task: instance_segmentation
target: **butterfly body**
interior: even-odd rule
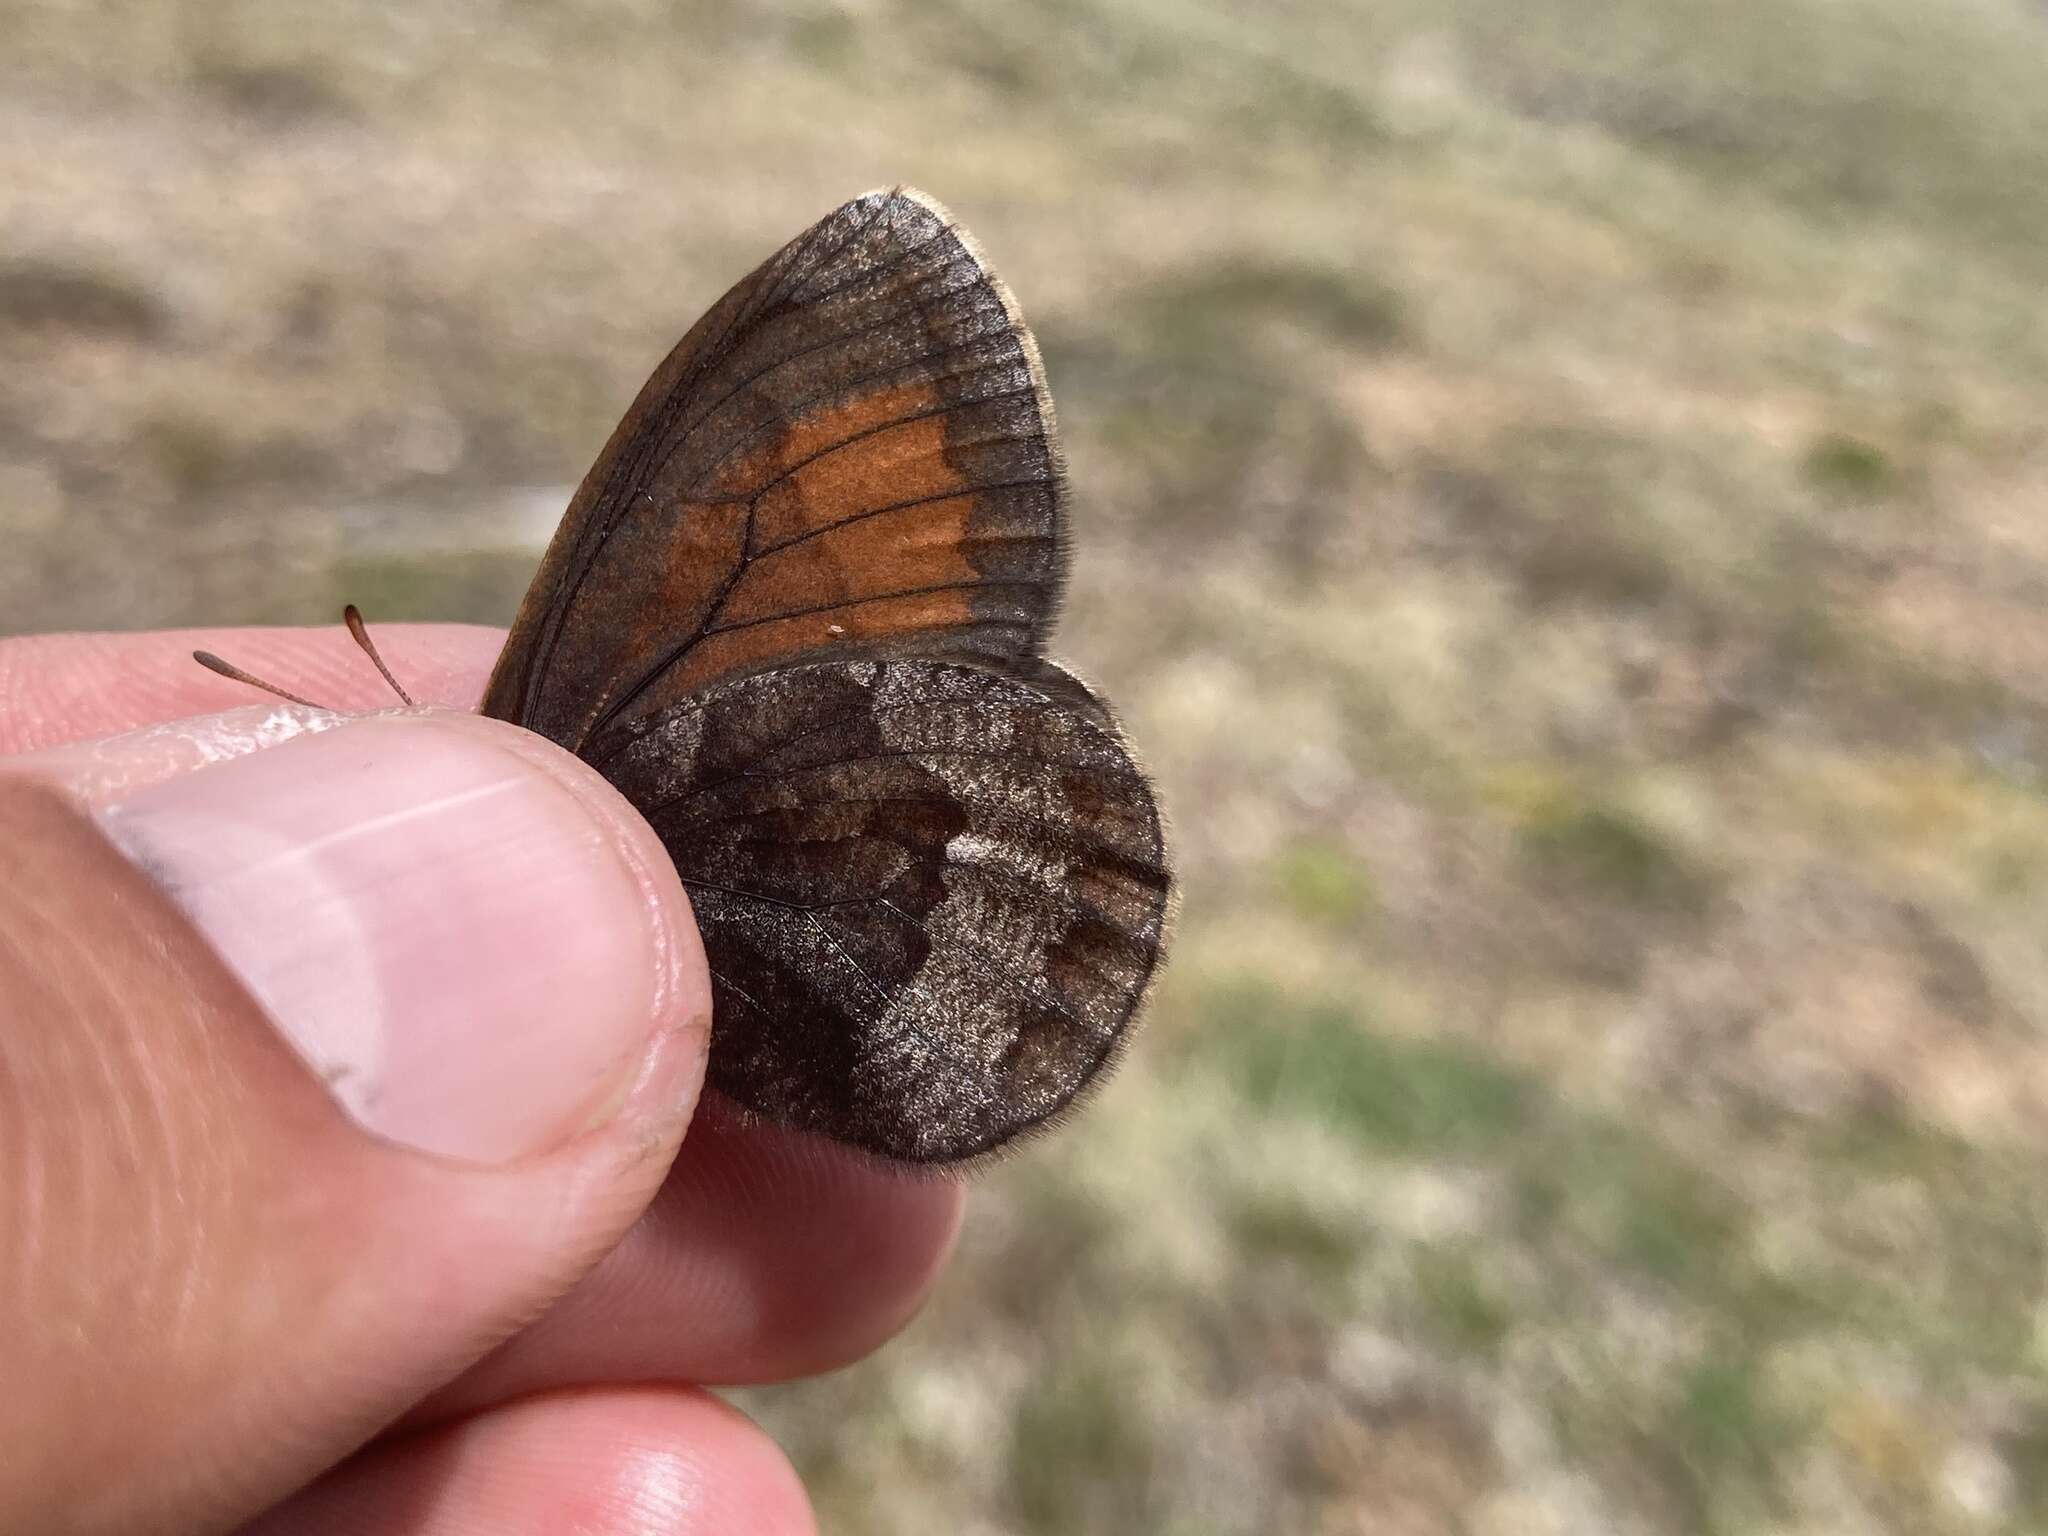
[[[908,1163],[972,1158],[1049,1121],[1114,1057],[1157,960],[1169,883],[1155,802],[1108,712],[1085,686],[1043,658],[1066,567],[1063,479],[1043,372],[1030,334],[971,242],[930,199],[899,189],[854,200],[784,247],[716,304],[654,373],[579,489],[522,607],[484,698],[484,711],[543,733],[592,763],[651,820],[690,892],[714,975],[713,1087],[764,1116]]]

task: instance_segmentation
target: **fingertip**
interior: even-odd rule
[[[928,1300],[956,1240],[964,1210],[965,1188],[955,1180],[913,1176],[847,1154],[815,1138],[744,1120],[714,1096],[705,1098],[659,1196],[620,1244],[553,1309],[421,1407],[416,1421],[431,1422],[533,1392],[597,1382],[687,1380],[731,1385],[776,1382],[836,1369],[868,1355],[904,1328]]]
[[[710,1536],[742,1531],[767,1536],[812,1536],[816,1528],[808,1500],[792,1466],[771,1439],[745,1415],[705,1391],[683,1387],[642,1387],[555,1393],[530,1398],[374,1446],[247,1528],[250,1536],[307,1536],[374,1531],[410,1536],[478,1536],[482,1533],[588,1531],[627,1536]]]
[[[531,731],[481,716],[457,714],[437,716],[455,727],[480,733],[499,748],[549,776],[604,832],[639,892],[652,926],[656,955],[657,989],[654,1006],[658,1032],[686,1028],[700,1035],[707,1033],[713,1000],[708,963],[687,893],[668,851],[648,821],[595,768]]]
[[[376,1135],[411,1148],[474,1163],[503,1163],[552,1150],[617,1109],[656,1044],[677,1031],[702,1035],[709,1018],[708,980],[680,882],[643,821],[593,772],[527,731],[467,714],[432,709],[367,715],[180,774],[97,808],[105,834],[183,910],[350,1116]]]
[[[744,1326],[733,1331],[694,1378],[737,1385],[781,1381],[838,1369],[870,1354],[906,1327],[924,1307],[955,1247],[964,1217],[967,1185],[939,1171],[884,1162],[823,1139],[758,1120],[716,1094],[707,1094],[676,1168],[634,1236],[659,1248],[673,1245],[750,1298]],[[763,1221],[759,1193],[772,1190],[776,1220]]]

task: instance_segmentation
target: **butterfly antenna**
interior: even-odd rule
[[[351,635],[405,705],[416,708],[416,702],[398,681],[379,653],[368,634],[366,626],[357,607],[352,603],[345,606],[343,619]]]
[[[196,650],[192,654],[194,660],[207,669],[231,680],[251,686],[297,704],[316,709],[324,708],[301,696],[261,679],[208,651]]]

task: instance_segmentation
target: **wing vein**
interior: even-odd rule
[[[1000,580],[972,580],[937,583],[848,598],[749,618],[706,628],[700,638],[707,639],[717,635],[732,633],[792,619],[836,612],[886,601],[958,591],[1016,588],[1029,590],[1044,588],[1047,582],[1012,578]]]
[[[876,517],[952,500],[977,497],[989,492],[1046,485],[1049,481],[1041,476],[1006,480],[968,486],[906,499],[876,508],[870,508],[755,550],[747,557],[750,564]]]
[[[710,505],[740,501],[766,493],[820,460],[854,446],[872,437],[896,430],[901,427],[982,405],[1035,397],[1035,392],[1027,389],[996,393],[968,402],[945,404],[915,411],[869,427],[815,451],[790,464],[773,477],[746,491],[704,496],[697,488],[702,484],[702,475],[685,496],[685,504]],[[1045,434],[1041,431],[1027,435],[1005,434],[978,440],[969,446],[1042,440]]]

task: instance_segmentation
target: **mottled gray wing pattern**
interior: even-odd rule
[[[1115,1052],[1158,956],[1169,884],[1157,810],[1109,715],[1078,681],[1040,662],[1023,669],[917,658],[832,659],[764,671],[718,685],[634,729],[603,767],[661,834],[692,897],[719,992],[710,1084],[770,1118],[909,1162],[946,1162],[974,1156],[1043,1123],[1069,1103]]]

